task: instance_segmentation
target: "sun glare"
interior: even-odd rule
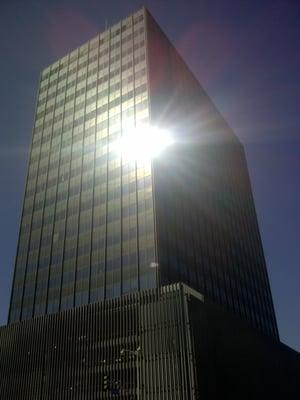
[[[167,130],[161,129],[148,125],[143,125],[138,127],[132,128],[125,131],[119,140],[115,142],[114,147],[117,152],[122,155],[123,158],[129,161],[135,160],[144,161],[150,160],[160,155],[166,147],[170,146],[174,142],[170,134]]]

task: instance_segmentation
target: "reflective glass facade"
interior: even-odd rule
[[[149,162],[140,163],[123,161],[112,145],[127,127],[149,122],[145,43],[145,23],[143,9],[107,30],[44,70],[40,79],[24,204],[21,223],[10,311],[10,322],[58,311],[82,304],[116,296],[144,288],[155,286],[155,271],[149,268],[150,263],[155,261],[151,166]]]
[[[177,52],[148,12],[142,9],[104,32],[44,70],[41,74],[13,285],[9,323],[153,287],[160,283],[184,282],[202,292],[266,334],[278,338],[275,315],[243,147]],[[176,143],[152,162],[125,161],[115,150],[114,143],[130,128],[148,123],[169,129]]]

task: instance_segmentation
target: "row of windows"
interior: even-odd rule
[[[103,196],[102,203],[99,200],[93,207],[92,199],[89,199],[79,207],[79,204],[74,207],[67,207],[67,203],[62,203],[64,208],[59,211],[57,202],[55,215],[51,214],[49,215],[41,213],[42,209],[35,211],[31,229],[33,231],[49,224],[52,224],[55,218],[55,224],[65,219],[67,214],[69,218],[74,215],[94,210],[97,211],[96,207],[103,205],[107,205],[109,211],[106,219],[107,223],[113,222],[122,218],[127,218],[128,216],[139,215],[139,216],[152,207],[152,198],[143,198],[135,204],[136,203],[131,204],[130,196],[127,196],[129,202],[125,203],[123,200],[121,209],[120,197],[118,191],[114,193],[113,200],[106,201],[106,195]],[[98,226],[105,223],[105,216],[95,218],[94,225]],[[22,225],[24,228],[24,233],[28,230],[27,225]],[[22,246],[20,245],[19,251],[22,252]],[[21,231],[21,236],[23,233],[23,228]]]
[[[121,157],[115,152],[113,144],[122,136],[118,132],[107,135],[107,132],[102,132],[102,137],[95,142],[95,135],[92,135],[83,141],[80,135],[74,138],[73,143],[67,142],[61,144],[65,147],[60,147],[60,143],[51,148],[51,152],[47,154],[46,148],[40,153],[37,148],[31,159],[29,168],[28,179],[28,185],[33,184],[37,178],[38,180],[37,184],[44,183],[46,179],[51,180],[54,176],[61,181],[66,180],[66,174],[69,170],[67,162],[71,161],[71,166],[70,175],[77,175],[73,170],[79,167],[88,172],[94,161],[97,168],[103,165],[103,160],[107,161],[109,170],[113,170],[115,165],[121,163]],[[147,111],[147,102],[143,102],[139,104],[140,112]],[[124,171],[126,168],[125,160],[123,160]],[[78,160],[79,155],[81,160]],[[106,119],[105,124],[108,123]],[[48,152],[50,149],[48,145]],[[59,168],[59,177],[58,175]]]
[[[71,161],[69,156],[70,164],[67,165],[63,160],[60,165],[51,163],[48,168],[40,166],[39,170],[33,169],[29,172],[26,192],[25,203],[29,202],[35,193],[40,195],[46,188],[46,184],[48,184],[48,192],[54,186],[58,185],[59,192],[64,188],[66,188],[69,178],[72,184],[81,174],[83,181],[90,180],[94,175],[95,181],[95,185],[99,185],[106,182],[107,177],[111,180],[120,177],[126,182],[127,178],[131,179],[135,179],[135,167],[137,168],[137,180],[145,176],[149,175],[150,168],[150,164],[145,164],[141,162],[136,166],[116,156],[114,152],[108,152],[107,147],[102,149],[100,155],[92,153],[85,153],[84,159],[75,157]]]
[[[89,258],[86,258],[86,262],[80,266],[74,257],[71,263],[64,259],[64,265],[70,265],[71,269],[62,268],[61,260],[60,264],[52,265],[47,265],[45,270],[39,268],[37,275],[34,269],[30,274],[27,270],[27,276],[25,280],[24,293],[25,297],[33,295],[35,291],[43,293],[48,288],[58,288],[62,285],[65,286],[87,278],[91,277],[93,281],[92,286],[97,285],[97,279],[106,273],[108,275],[113,272],[122,269],[123,271],[123,280],[129,274],[137,274],[139,268],[141,271],[150,269],[150,264],[154,259],[153,236],[149,238],[146,247],[140,247],[139,252],[131,252],[120,256],[116,254],[105,262],[103,261],[91,264]],[[23,286],[24,276],[16,277],[13,295],[13,303],[15,304],[21,301],[23,296]]]
[[[88,71],[85,68],[84,73],[79,75],[73,74],[68,76],[68,84],[66,80],[58,85],[57,89],[61,94],[63,88],[69,92],[76,84],[79,88],[81,83],[87,80],[87,84],[93,82],[97,79],[97,75],[103,73],[108,72],[108,66],[110,71],[110,75],[112,75],[113,71],[119,68],[121,64],[122,71],[126,70],[126,66],[128,62],[134,60],[129,50],[133,50],[130,47],[127,51],[127,56],[123,57],[121,63],[120,62],[121,57],[118,55],[110,59],[110,63],[108,60],[98,66],[95,62]],[[40,91],[39,100],[42,100],[46,98],[46,92],[47,86]],[[49,87],[48,90],[48,99],[56,91],[56,87]],[[138,57],[143,52],[139,51],[135,51],[134,61],[136,61]],[[143,41],[135,46],[135,49],[141,48],[145,45]]]
[[[86,235],[86,240],[79,236],[78,239],[68,237],[65,246],[69,243],[74,247],[64,247],[64,233],[61,233],[61,239],[58,232],[54,233],[58,239],[54,242],[51,251],[51,246],[41,248],[40,255],[38,251],[31,250],[28,259],[19,253],[15,278],[15,286],[22,285],[23,280],[26,272],[26,280],[30,281],[35,279],[36,270],[42,275],[42,270],[49,267],[53,270],[59,268],[64,262],[64,270],[69,268],[73,269],[77,258],[77,265],[83,267],[86,263],[90,264],[90,257],[102,252],[104,257],[105,249],[107,261],[115,258],[117,254],[122,253],[125,259],[130,252],[138,247],[140,252],[153,244],[153,219],[147,218],[147,224],[140,225],[138,237],[137,231],[135,227],[123,231],[122,236],[120,232],[101,237],[94,236],[91,240],[91,234]],[[52,240],[51,235],[48,238],[50,245]]]
[[[135,198],[136,194],[134,193],[129,194],[121,200],[119,196],[119,190],[113,190],[114,196],[112,196],[112,200],[106,201],[106,194],[104,193],[98,197],[97,202],[95,198],[94,204],[92,204],[92,199],[87,197],[83,202],[82,198],[79,207],[79,196],[70,199],[68,206],[66,200],[56,204],[45,206],[44,212],[43,214],[43,209],[35,211],[33,215],[32,230],[40,228],[43,220],[43,225],[46,226],[53,223],[54,217],[56,223],[65,219],[67,213],[69,218],[79,213],[93,211],[95,215],[95,224],[99,216],[104,214],[107,206],[108,210],[108,214],[115,214],[115,216],[108,216],[108,220],[116,218],[116,214],[121,214],[121,206],[123,211],[122,215],[124,219],[127,214],[133,215],[133,204],[137,204],[136,208],[139,215],[144,212],[146,208],[149,208],[150,198],[150,190],[149,193],[138,192],[139,200],[135,203]],[[23,217],[21,232],[21,236],[23,233],[28,233],[28,229],[30,225],[31,214]],[[55,206],[55,215],[53,214]]]
[[[68,89],[74,85],[75,81],[78,84],[87,78],[89,78],[93,75],[99,73],[103,70],[109,66],[110,70],[114,69],[119,65],[118,61],[122,60],[122,64],[124,64],[126,60],[126,56],[133,55],[131,54],[139,49],[144,47],[145,43],[143,37],[141,39],[137,39],[134,45],[126,46],[122,47],[122,52],[113,56],[110,53],[110,58],[105,61],[98,65],[97,64],[98,58],[101,59],[104,55],[108,54],[109,48],[102,50],[99,54],[95,54],[92,58],[86,61],[80,65],[80,69],[77,65],[59,77],[52,81],[47,85],[40,86],[39,97],[43,98],[42,94],[48,90],[52,92],[57,84],[60,89],[63,85]],[[94,63],[91,68],[87,71],[86,66],[91,64]],[[124,40],[129,40],[133,38],[128,37]],[[111,45],[110,50],[113,50]],[[120,42],[117,43],[120,45]]]
[[[66,103],[66,107],[70,106],[67,104],[71,100],[76,98],[76,106],[81,100],[87,99],[98,91],[99,92],[107,88],[110,84],[110,88],[117,83],[121,83],[121,75],[119,70],[115,70],[109,74],[107,73],[98,79],[91,82],[84,82],[76,87],[74,86],[66,91],[65,92],[64,88],[60,89],[56,92],[50,94],[39,102],[38,111],[45,107],[45,103],[47,102],[47,107],[62,100]],[[122,67],[123,71],[122,76],[122,87],[126,89],[126,86],[132,82],[134,76],[137,81],[139,72],[143,68],[145,68],[145,55],[141,54],[135,61],[134,67],[135,75],[132,74],[132,69],[133,63],[131,66],[132,61],[127,62],[127,64]],[[43,108],[40,106],[44,104]]]
[[[44,208],[39,206],[45,202],[52,204],[51,198],[58,203],[69,198],[70,203],[72,197],[81,193],[82,200],[85,196],[85,191],[87,194],[88,200],[92,202],[93,196],[95,205],[102,199],[99,196],[101,192],[107,191],[107,197],[108,201],[114,198],[122,197],[123,202],[126,202],[126,196],[131,193],[137,191],[138,197],[143,195],[142,189],[143,190],[151,187],[151,179],[149,170],[141,170],[140,174],[141,178],[138,177],[130,182],[131,174],[122,175],[122,183],[121,180],[121,168],[119,167],[109,173],[109,179],[107,180],[106,172],[104,172],[101,180],[100,175],[95,181],[93,177],[81,181],[81,177],[78,175],[73,176],[70,187],[66,185],[58,187],[60,189],[56,194],[56,190],[49,190],[50,187],[47,188],[47,192],[43,191],[43,193],[39,192],[40,196],[34,198],[33,196],[26,198],[24,203],[23,216],[25,216],[31,213],[34,207],[34,212],[41,208]],[[92,189],[94,189],[95,194],[93,195]],[[136,174],[133,170],[134,175],[134,179]],[[107,189],[107,182],[109,186]]]
[[[92,88],[88,89],[86,93],[76,97],[76,104],[75,101],[75,93],[66,94],[66,99],[64,94],[56,97],[56,103],[55,105],[56,109],[64,106],[66,110],[75,106],[76,111],[82,108],[85,101],[86,107],[93,103],[97,99],[97,103],[99,104],[102,102],[108,102],[107,97],[109,93],[110,98],[112,99],[116,92],[120,89],[121,85],[121,80],[111,82],[108,90],[108,81],[103,84],[97,87],[94,85]],[[142,64],[137,65],[135,69],[135,73],[128,76],[122,79],[122,95],[125,95],[129,90],[134,89],[129,87],[134,81],[136,88],[145,82],[146,72],[143,62]],[[54,108],[54,99],[48,102],[47,110],[48,109],[53,106]],[[33,140],[34,142],[37,138],[37,134],[41,131],[40,127],[39,129],[35,130],[35,136]],[[97,88],[99,93],[97,95]],[[51,101],[53,103],[50,106]],[[52,132],[49,130],[49,134]],[[80,99],[82,104],[80,104]],[[55,131],[55,125],[54,128]]]
[[[121,103],[131,99],[135,96],[141,96],[146,89],[146,76],[140,78],[136,75],[135,89],[133,89],[133,85],[127,87],[120,91],[120,84],[119,82],[113,85],[110,89],[110,94],[107,88],[97,95],[99,96],[94,95],[91,99],[86,100],[84,96],[75,100],[74,98],[63,106],[57,107],[54,112],[51,108],[45,115],[45,122],[53,119],[55,124],[63,117],[61,116],[67,117],[73,114],[81,116],[84,112],[88,114],[89,112],[106,105],[111,108]],[[39,121],[35,121],[37,126],[43,122],[43,117]],[[99,110],[97,114],[100,114]]]
[[[110,71],[117,68],[120,64],[124,65],[130,60],[134,57],[132,53],[135,48],[135,58],[142,51],[138,49],[143,47],[143,43],[138,43],[134,48],[129,44],[123,48],[121,54],[116,53],[115,51],[110,53],[109,58],[105,56],[104,60],[101,60],[101,64],[98,65],[98,55],[96,55],[92,58],[96,59],[91,61],[86,69],[86,65],[82,69],[82,64],[78,70],[77,69],[78,67],[74,64],[74,68],[68,72],[67,78],[58,83],[57,87],[56,89],[56,85],[52,85],[49,87],[40,87],[39,98],[41,100],[47,96],[46,90],[48,89],[48,96],[58,89],[67,84],[67,90],[70,91],[69,89],[73,86],[71,81],[77,80],[78,87],[82,80],[87,79],[89,84],[91,80],[95,80],[94,77],[101,71],[102,75],[109,66]],[[101,52],[108,52],[108,48],[107,50]]]
[[[141,120],[148,116],[148,101],[146,95],[137,99],[135,105],[129,107],[124,111],[113,116],[108,119],[107,114],[103,115],[106,118],[94,125],[99,137],[101,131],[101,137],[100,141],[107,136],[112,144],[121,134],[121,116],[122,118],[122,125],[126,127],[129,123],[133,124],[134,114],[137,120]],[[61,151],[61,164],[68,162],[70,158],[75,159],[81,157],[90,152],[98,151],[98,152],[103,150],[99,146],[99,140],[97,140],[95,145],[92,138],[83,142],[84,122],[84,116],[64,126],[66,130],[80,128],[81,133],[73,136],[73,141],[71,142],[64,141]],[[39,147],[34,149],[32,154],[31,154],[29,167],[31,175],[34,175],[37,170],[38,160],[41,169],[44,160],[48,165],[49,156],[53,159],[56,155],[58,162],[59,156],[60,145],[54,142],[49,155],[50,145],[50,143],[48,142],[41,147],[41,153]],[[36,168],[32,165],[36,163]],[[44,168],[45,173],[48,168]],[[112,155],[115,152],[111,151]]]
[[[90,146],[85,147],[85,151],[81,146],[79,149],[75,148],[72,154],[71,149],[63,155],[59,163],[59,158],[56,158],[49,161],[49,157],[42,158],[39,163],[36,161],[30,165],[26,193],[26,198],[32,196],[35,192],[39,193],[45,189],[46,180],[51,181],[55,178],[57,184],[63,185],[64,181],[68,180],[68,176],[73,177],[81,173],[81,169],[84,175],[92,175],[93,164],[95,163],[95,179],[105,179],[106,170],[106,164],[110,174],[117,174],[113,171],[120,167],[122,161],[122,174],[124,175],[129,172],[128,168],[130,165],[119,157],[114,151],[106,152],[109,150],[106,145],[100,143],[107,140],[105,137],[99,143],[99,148],[97,143],[95,148],[92,152]],[[146,166],[142,163],[138,163],[137,166],[138,170]],[[53,186],[55,186],[55,182],[53,180]]]
[[[98,149],[93,145],[73,149],[65,153],[60,160],[60,165],[58,163],[50,163],[49,168],[45,168],[48,165],[42,166],[38,169],[39,176],[36,169],[32,169],[28,178],[26,193],[26,197],[34,194],[35,190],[35,186],[39,187],[40,185],[42,191],[44,189],[47,181],[48,189],[57,184],[62,184],[67,181],[68,175],[72,178],[74,178],[82,173],[84,178],[88,175],[92,175],[92,170],[88,168],[93,168],[93,163],[95,163],[95,172],[96,178],[101,175],[103,179],[104,169],[107,164],[108,174],[117,175],[115,171],[122,164],[122,174],[126,175],[126,164],[127,160],[122,160],[114,150],[114,148],[104,147],[106,148]],[[49,158],[45,157],[41,158],[41,162],[45,161],[48,162]],[[68,172],[68,165],[71,165],[70,172]],[[143,164],[138,164],[139,169]],[[84,163],[82,162],[82,158],[84,158]],[[113,144],[115,141],[111,141]]]
[[[95,94],[95,89],[88,91],[84,97],[83,102],[78,104],[78,98],[75,104],[75,94],[73,93],[64,98],[63,95],[61,100],[59,95],[56,99],[56,103],[46,107],[44,112],[49,113],[55,110],[57,113],[57,109],[64,107],[66,110],[75,106],[76,111],[83,107],[84,103],[86,107],[96,102],[100,103],[110,94],[108,93],[113,93],[120,90],[121,86],[121,82],[117,82],[110,85],[108,90],[108,83],[104,89],[98,91],[98,94]],[[146,74],[145,68],[143,71],[139,71],[135,73],[135,80],[137,80]],[[125,85],[125,91],[127,86]],[[124,88],[121,92],[123,93]]]
[[[138,280],[136,275],[129,279],[125,279],[121,282],[107,284],[104,289],[103,283],[99,282],[99,286],[90,290],[90,292],[78,287],[73,295],[74,288],[70,294],[64,291],[61,295],[60,300],[56,299],[49,299],[46,306],[46,299],[43,295],[36,298],[34,306],[33,306],[32,300],[28,302],[26,307],[25,304],[21,311],[20,305],[12,308],[10,316],[10,322],[14,322],[19,320],[19,318],[24,319],[30,318],[34,315],[37,316],[54,313],[60,310],[67,310],[80,305],[103,300],[105,298],[110,298],[137,291],[139,287],[141,290],[155,287],[155,273],[144,273],[140,275]]]
[[[88,255],[91,248],[91,243],[94,243],[93,247],[95,250],[117,245],[121,243],[125,247],[127,242],[130,248],[135,242],[131,241],[137,238],[138,231],[140,245],[144,241],[153,230],[153,223],[151,219],[152,210],[149,208],[148,216],[141,215],[137,225],[136,221],[136,213],[127,213],[123,220],[119,219],[116,221],[112,220],[106,221],[104,216],[97,218],[92,225],[92,221],[88,221],[78,224],[78,220],[73,221],[69,224],[58,227],[56,227],[53,234],[43,231],[42,239],[32,240],[28,249],[28,241],[20,243],[18,254],[18,264],[17,271],[23,271],[25,267],[23,260],[29,251],[29,260],[33,266],[37,262],[38,252],[50,255],[52,246],[52,251],[53,257],[58,248],[63,247],[64,239],[73,247],[65,248],[65,261],[75,257],[77,240],[79,244],[78,255]],[[125,220],[136,223],[136,225],[130,228],[120,225]],[[108,232],[115,228],[115,233],[104,236],[106,225]],[[47,258],[45,266],[51,264]],[[40,268],[42,268],[43,263],[40,263]],[[60,222],[65,224],[65,220]],[[118,224],[120,229],[116,229]],[[55,263],[54,258],[51,262]],[[40,233],[40,230],[35,232]],[[64,250],[61,248],[60,251]]]
[[[75,120],[74,123],[77,121],[76,114],[80,113],[81,114],[85,112],[84,116],[79,117],[84,119],[86,123],[91,119],[121,104],[122,102],[122,107],[126,109],[126,103],[130,100],[134,101],[134,98],[139,96],[142,98],[147,96],[146,88],[147,89],[146,83],[142,83],[141,85],[137,86],[134,90],[132,89],[128,91],[121,95],[120,91],[116,91],[116,93],[108,99],[108,96],[102,97],[98,102],[98,108],[96,105],[96,101],[92,102],[91,101],[87,102],[83,101],[74,108],[66,109],[64,110],[62,106],[59,114],[56,110],[55,115],[52,111],[45,115],[45,119],[44,128],[56,123],[67,117],[72,119],[75,115]],[[41,119],[36,121],[36,126],[42,125],[38,121],[44,122],[43,118],[39,118]],[[87,110],[92,107],[95,109],[91,111]],[[49,122],[49,117],[51,118]],[[50,134],[49,139],[50,141]]]
[[[61,254],[53,255],[50,264],[50,257],[39,258],[38,269],[36,267],[37,263],[32,267],[33,263],[28,264],[28,270],[22,269],[18,270],[15,277],[13,295],[13,299],[21,299],[23,295],[23,291],[24,281],[26,287],[37,284],[38,288],[43,280],[48,280],[49,273],[53,277],[59,274],[64,276],[63,283],[67,282],[68,277],[73,275],[75,271],[82,271],[86,269],[91,269],[91,276],[95,279],[103,273],[112,271],[122,266],[123,270],[139,266],[144,269],[154,259],[147,256],[149,249],[151,254],[153,253],[152,249],[154,243],[153,236],[144,237],[143,243],[140,241],[138,253],[136,253],[137,249],[137,242],[133,242],[132,246],[126,248],[126,243],[124,244],[122,252],[120,244],[116,246],[111,246],[107,248],[107,259],[103,249],[101,257],[98,255],[97,250],[91,253],[91,244],[89,247],[90,253],[76,256],[76,249],[72,250],[70,257],[70,250],[66,253],[64,259]],[[122,264],[118,260],[122,260]],[[139,259],[136,255],[139,254]],[[26,271],[26,280],[25,278]]]
[[[125,196],[137,190],[137,196],[143,195],[140,191],[149,188],[149,171],[139,173],[141,177],[135,177],[135,173],[126,174],[122,175],[122,183],[121,180],[121,176],[118,172],[118,168],[116,168],[115,173],[111,173],[108,180],[105,172],[101,175],[97,175],[95,180],[91,179],[86,179],[81,182],[81,176],[75,176],[72,178],[70,187],[60,184],[58,192],[56,185],[47,188],[47,192],[45,194],[45,189],[36,192],[36,196],[34,201],[33,196],[26,198],[24,206],[24,211],[23,216],[28,215],[33,207],[33,202],[35,210],[39,208],[37,205],[45,201],[49,205],[62,200],[65,204],[67,199],[72,203],[72,197],[80,194],[83,199],[86,193],[86,197],[90,194],[90,190],[94,188],[94,204],[101,202],[105,191],[107,193],[107,197],[109,200],[113,198],[119,198],[122,193],[123,201],[127,200]],[[109,187],[106,186],[108,182]]]
[[[55,221],[55,225],[66,223],[66,214],[68,217],[67,222],[72,220],[73,216],[79,216],[74,219],[74,223],[78,224],[78,217],[83,223],[85,215],[94,215],[93,221],[95,228],[106,221],[108,224],[116,220],[123,218],[123,225],[126,226],[126,218],[129,216],[138,216],[141,221],[147,210],[152,209],[152,202],[150,193],[146,192],[137,203],[135,193],[129,194],[122,201],[116,198],[106,203],[106,193],[103,194],[103,204],[99,201],[93,206],[90,198],[79,206],[79,197],[75,198],[76,203],[71,204],[71,198],[67,210],[65,202],[57,203],[56,208],[47,206],[44,210],[44,214],[41,209],[40,211],[35,211],[31,226],[31,216],[24,216],[22,222],[20,236],[19,252],[25,252],[28,245],[28,229],[30,228],[34,238],[35,229],[38,235],[43,225],[43,231],[48,232]],[[67,227],[70,227],[68,222]],[[81,222],[81,227],[84,226]]]
[[[115,33],[113,28],[110,29],[110,32],[106,31],[79,48],[79,52],[78,50],[73,51],[69,56],[65,56],[60,64],[56,66],[59,61],[53,65],[44,70],[42,74],[42,81],[47,79],[49,76],[51,77],[62,69],[66,67],[67,64],[72,62],[80,56],[84,56],[90,49],[90,51],[101,46],[110,39],[113,39],[121,33],[124,33],[127,29],[131,28],[131,23],[130,19],[123,22],[127,25],[122,25],[122,27],[117,29]],[[139,28],[143,26],[143,14],[133,18],[133,25]]]
[[[122,178],[121,181],[121,176],[118,172],[119,168],[117,165],[115,170],[111,170],[109,174],[109,180],[107,180],[107,172],[102,168],[106,168],[105,166],[98,170],[95,179],[94,184],[91,183],[89,172],[84,174],[83,184],[85,185],[86,190],[82,191],[80,187],[81,185],[81,176],[74,176],[71,180],[71,185],[68,189],[68,183],[66,182],[59,183],[58,187],[54,186],[47,189],[47,192],[43,191],[36,194],[36,196],[30,195],[28,190],[28,195],[25,200],[24,205],[25,209],[32,207],[34,202],[38,204],[45,199],[48,200],[53,197],[57,196],[57,199],[61,198],[63,200],[67,197],[65,193],[69,190],[73,190],[73,188],[77,191],[82,192],[82,199],[93,197],[91,189],[95,188],[94,199],[95,203],[99,202],[99,196],[101,196],[108,191],[116,191],[117,194],[122,191],[123,201],[126,201],[126,195],[134,190],[138,190],[137,195],[142,195],[141,190],[147,189],[150,186],[148,182],[150,173],[150,169],[138,169],[136,174],[131,168],[129,174],[124,167]],[[72,203],[72,196],[69,195],[69,203]],[[136,185],[138,189],[133,189]]]
[[[115,70],[100,77],[96,81],[89,83],[83,82],[83,85],[73,85],[67,92],[65,87],[60,88],[56,91],[43,98],[38,101],[38,108],[42,104],[48,102],[56,97],[65,93],[68,95],[74,92],[76,98],[84,94],[89,90],[95,88],[95,86],[100,86],[104,83],[106,83],[110,80],[112,81],[116,78],[120,79],[121,75],[125,74],[131,70],[134,65],[135,68],[139,68],[139,64],[145,60],[145,53],[139,55],[132,61],[127,62],[122,68],[118,68]]]

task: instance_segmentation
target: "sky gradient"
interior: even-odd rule
[[[257,213],[259,221],[281,340],[300,352],[300,185],[300,78],[300,2],[289,0],[194,0],[111,1],[87,0],[32,0],[22,1],[12,0],[1,5],[0,22],[1,76],[0,107],[0,183],[1,187],[0,208],[1,215],[0,236],[0,326],[6,323],[13,269],[24,189],[39,73],[46,66],[143,5],[147,7],[178,50],[214,102],[245,146]]]

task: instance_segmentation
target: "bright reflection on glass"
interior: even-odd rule
[[[122,155],[123,159],[130,161],[134,160],[143,161],[150,160],[160,155],[166,147],[170,146],[174,141],[170,134],[167,130],[161,129],[148,125],[142,125],[134,128],[130,128],[124,132],[121,138],[113,144],[113,148],[117,153]]]

